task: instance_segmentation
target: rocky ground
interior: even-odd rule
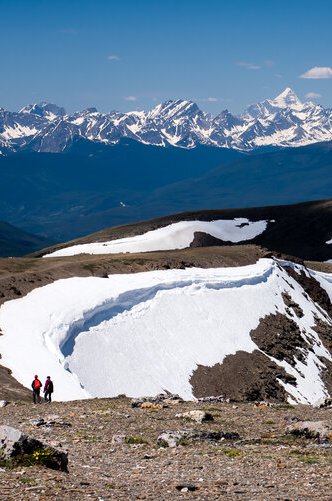
[[[278,405],[270,407],[256,406],[252,403],[167,403],[167,407],[144,409],[131,407],[131,401],[123,396],[113,399],[101,399],[36,405],[18,401],[0,409],[0,424],[10,425],[44,442],[68,452],[69,473],[54,471],[39,465],[0,469],[0,500],[72,500],[76,499],[152,500],[196,499],[201,500],[239,499],[252,500],[294,500],[331,499],[332,479],[332,446],[328,439],[324,442],[286,434],[286,427],[299,419],[332,423],[332,408],[316,409],[305,406]],[[175,448],[157,446],[158,435],[167,430],[185,430],[237,432],[241,438],[220,441],[206,440],[180,440]],[[206,410],[214,419],[200,424],[175,415],[194,409]],[[40,418],[53,424],[36,426]]]

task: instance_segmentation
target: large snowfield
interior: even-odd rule
[[[201,232],[206,233],[223,241],[236,243],[251,240],[265,231],[268,223],[264,220],[252,222],[245,218],[236,218],[232,220],[198,221],[199,220],[190,221],[182,221],[165,226],[145,233],[141,235],[104,242],[99,242],[70,246],[51,253],[44,256],[45,257],[70,256],[80,254],[99,254],[122,253],[129,253],[181,249],[189,247],[194,238],[194,232]]]
[[[323,319],[321,310],[304,294],[300,285],[273,259],[261,259],[254,265],[236,268],[163,270],[132,274],[112,275],[107,278],[69,278],[35,289],[25,297],[7,302],[0,307],[0,324],[3,334],[0,338],[1,363],[12,370],[13,377],[29,388],[35,373],[44,379],[50,374],[55,383],[54,400],[68,400],[95,397],[108,397],[124,394],[131,396],[154,395],[165,389],[179,394],[186,399],[193,399],[190,377],[198,364],[210,366],[222,362],[225,356],[241,350],[251,352],[257,348],[248,333],[258,326],[260,319],[271,313],[281,312],[289,316],[281,294],[286,291],[304,312],[303,318],[291,317],[298,325],[304,338],[311,339],[314,351],[307,354],[305,364],[298,361],[294,368],[285,362],[269,358],[297,378],[297,387],[283,384],[289,394],[289,402],[312,403],[327,394],[320,376],[321,362],[318,357],[323,356],[331,361],[331,356],[323,346],[313,328],[316,316]],[[316,278],[332,297],[332,275],[312,271]]]

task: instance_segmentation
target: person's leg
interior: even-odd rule
[[[50,404],[52,400],[51,399],[51,395],[53,394],[49,393],[48,396],[48,400]]]
[[[36,393],[34,389],[33,392],[33,403],[36,404]]]
[[[41,403],[40,390],[38,390],[37,395],[38,403]]]

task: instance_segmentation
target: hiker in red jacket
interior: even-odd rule
[[[38,379],[38,375],[36,375],[35,374],[34,379],[31,385],[33,392],[33,401],[36,405],[37,401],[39,403],[41,403],[40,390],[42,386],[42,384],[40,380]]]
[[[51,396],[54,390],[53,382],[51,381],[51,377],[49,376],[48,375],[44,385],[44,395],[45,401],[51,403]]]

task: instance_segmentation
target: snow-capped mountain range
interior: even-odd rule
[[[225,110],[216,116],[203,112],[194,102],[185,100],[171,100],[158,105],[150,111],[135,111],[124,113],[114,111],[106,114],[98,112],[94,107],[68,115],[63,108],[44,102],[27,106],[17,112],[9,112],[0,107],[0,150],[2,154],[24,150],[43,152],[62,152],[71,145],[74,138],[81,137],[91,141],[113,144],[118,143],[121,138],[130,138],[149,145],[191,148],[201,144],[211,146],[236,149],[246,151],[265,146],[290,147],[302,146],[314,143],[332,140],[332,109],[325,109],[321,105],[310,102],[302,103],[289,87],[274,99],[268,99],[248,107],[242,115],[236,116]]]

